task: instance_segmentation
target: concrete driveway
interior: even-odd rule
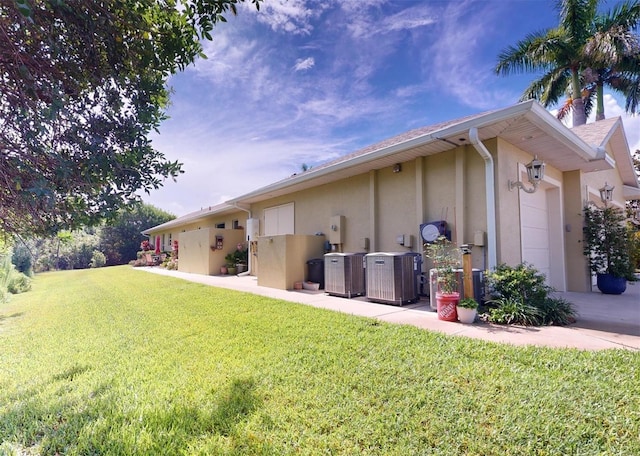
[[[537,327],[507,326],[478,322],[471,324],[441,321],[431,309],[427,298],[403,307],[370,302],[362,297],[350,299],[330,296],[322,291],[288,291],[259,286],[255,276],[209,276],[172,271],[157,267],[144,267],[135,269],[158,274],[171,276],[198,283],[241,291],[361,316],[375,318],[389,323],[406,324],[433,331],[516,345],[530,345],[552,347],[567,347],[588,350],[619,348],[640,351],[640,283],[629,284],[625,293],[621,295],[604,295],[599,292],[583,293],[568,292],[555,294],[572,303],[578,314],[577,322],[568,326],[551,326]]]

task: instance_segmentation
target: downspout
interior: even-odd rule
[[[248,252],[247,259],[248,257],[247,264],[247,271],[237,274],[239,276],[246,276],[251,274],[252,270],[252,257],[250,249],[250,242],[247,247],[249,251]],[[252,218],[252,214],[250,209],[247,209],[242,207],[237,204],[239,203],[233,203],[233,206],[237,209],[244,211],[248,213],[248,218],[250,219]],[[246,226],[245,229],[246,231]]]
[[[485,161],[486,207],[487,219],[488,267],[490,271],[497,267],[497,247],[495,193],[495,185],[494,162],[492,156],[483,143],[479,140],[477,128],[474,127],[469,130],[469,135],[470,141],[476,150]]]

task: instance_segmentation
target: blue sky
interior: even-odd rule
[[[169,80],[173,93],[167,119],[152,142],[168,159],[183,161],[185,173],[175,183],[168,180],[163,188],[143,197],[145,201],[179,216],[235,197],[299,172],[303,164],[316,165],[410,129],[512,105],[535,75],[496,76],[493,71],[499,52],[533,32],[557,26],[558,19],[553,0],[460,0],[456,1],[366,0],[266,0],[258,13],[250,4],[239,7],[239,14],[214,28],[214,40],[203,44],[207,57]],[[606,117],[622,116],[631,150],[640,149],[640,117],[625,116],[621,97],[608,94],[605,110]]]

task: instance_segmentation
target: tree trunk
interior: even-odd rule
[[[573,127],[586,124],[586,118],[584,102],[583,98],[579,96],[573,100]]]
[[[579,76],[577,69],[572,69],[572,93],[573,101],[572,99],[573,113],[573,126],[577,126],[586,124],[586,116],[584,102],[581,92],[581,88]]]
[[[597,102],[596,121],[603,120],[605,119],[604,107],[604,103],[603,96],[604,96],[603,89],[603,84],[600,82],[598,82],[597,85],[596,100]]]

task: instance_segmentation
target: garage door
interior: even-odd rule
[[[544,274],[547,279],[547,284],[550,284],[551,273],[550,266],[550,243],[549,214],[547,198],[547,192],[542,189],[540,189],[534,193],[530,194],[524,192],[520,192],[520,202],[521,212],[520,216],[521,224],[521,251],[523,261],[532,265],[539,271]]]

